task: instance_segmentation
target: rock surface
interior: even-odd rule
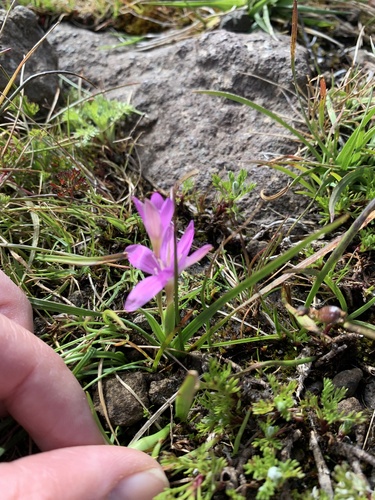
[[[373,409],[371,410],[375,410],[375,380],[372,378],[366,383],[364,391],[364,401],[367,407]]]
[[[363,377],[363,371],[359,368],[352,368],[354,369],[346,370],[342,371],[335,375],[335,376],[332,380],[333,385],[337,388],[345,387],[346,391],[345,398],[349,398],[353,396],[356,392],[357,388]]]
[[[16,6],[10,13],[3,28],[4,21],[6,14],[5,10],[0,9],[0,24],[1,28],[0,37],[0,51],[8,50],[1,55],[1,66],[10,78],[24,57],[43,36],[45,34],[38,24],[37,18],[35,14],[27,8],[20,6]],[[41,106],[50,105],[58,88],[58,75],[47,75],[36,78],[26,85],[25,89],[25,93],[31,101],[38,103]],[[56,70],[58,66],[58,60],[55,52],[47,40],[45,40],[27,62],[24,70],[23,81],[32,75],[42,72]],[[0,73],[0,89],[3,90],[6,86],[9,80],[2,71]],[[16,83],[19,84],[21,78],[17,77]]]
[[[146,115],[138,129],[142,134],[138,142],[138,151],[141,172],[152,180],[158,187],[167,189],[183,176],[196,168],[199,172],[195,179],[196,188],[205,195],[212,192],[211,181],[213,172],[227,177],[226,170],[239,171],[242,167],[248,171],[250,180],[257,183],[257,189],[247,197],[242,207],[244,218],[252,214],[259,201],[259,191],[264,188],[268,195],[277,192],[287,184],[288,177],[265,166],[256,166],[259,160],[266,161],[280,154],[295,153],[297,146],[289,132],[277,125],[268,117],[245,106],[220,98],[194,93],[198,89],[220,90],[237,94],[252,100],[291,121],[298,113],[290,67],[290,38],[280,35],[278,42],[264,33],[242,34],[219,30],[147,52],[124,49],[108,49],[108,45],[115,45],[119,41],[109,34],[92,33],[63,23],[50,35],[50,41],[58,53],[61,69],[76,71],[106,90],[123,85],[109,94],[120,100],[129,100]],[[265,204],[256,218],[266,222],[286,216],[300,214],[304,199],[289,192],[278,201]],[[304,49],[298,47],[296,63],[299,84],[304,85],[308,73],[307,54]],[[292,123],[297,128],[302,129],[302,123]]]
[[[172,378],[167,378],[160,380],[150,382],[149,396],[151,404],[159,407],[163,405],[179,388],[183,381],[183,378],[181,381],[180,377],[176,377]]]
[[[144,416],[144,409],[142,405],[126,387],[115,377],[108,377],[103,380],[103,392],[108,415],[112,425],[130,426],[141,420]],[[130,387],[144,405],[148,407],[149,401],[147,393],[147,385],[143,373],[139,372],[122,373],[120,376],[126,386]],[[95,409],[104,417],[104,411],[100,402],[98,394],[96,394],[94,398]]]

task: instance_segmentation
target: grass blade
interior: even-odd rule
[[[339,226],[349,217],[345,216],[321,229],[306,238],[295,246],[291,248],[286,252],[257,271],[234,288],[226,293],[218,299],[210,306],[199,314],[191,323],[184,328],[181,334],[184,344],[197,332],[199,328],[203,325],[228,302],[232,300],[245,290],[253,286],[260,281],[283,265],[295,256],[309,244],[324,234],[328,234]]]
[[[76,307],[71,306],[54,302],[48,300],[40,299],[29,297],[29,301],[33,307],[46,311],[58,313],[63,313],[68,315],[79,316],[100,316],[104,313],[98,311],[94,311],[87,309]]]
[[[329,212],[331,223],[334,219],[335,213],[335,206],[342,194],[346,187],[353,183],[356,179],[361,178],[366,171],[369,167],[362,166],[346,174],[333,189],[329,201]]]
[[[356,219],[347,231],[339,244],[330,256],[317,277],[309,294],[305,303],[306,307],[310,306],[320,287],[330,270],[334,268],[336,264],[343,254],[345,250],[366,220],[375,209],[375,199],[373,199]]]

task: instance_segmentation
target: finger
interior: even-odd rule
[[[112,446],[103,445],[68,448],[51,451],[23,458],[10,463],[0,464],[0,488],[2,500],[16,500],[24,497],[30,500],[45,500],[49,499],[60,500],[118,500],[122,499],[131,500],[151,500],[169,484],[160,466],[150,457],[136,450]]]
[[[0,270],[0,312],[25,328],[33,332],[33,319],[31,306],[26,296],[16,284]]]
[[[11,414],[28,432],[39,447],[43,450],[79,445],[92,444],[103,444],[103,439],[94,421],[84,393],[78,382],[62,360],[50,347],[37,337],[0,313],[0,401],[7,412]]]

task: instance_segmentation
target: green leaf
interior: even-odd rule
[[[167,424],[165,427],[156,433],[145,437],[138,440],[134,443],[129,444],[128,447],[134,449],[145,452],[149,452],[159,443],[164,441],[168,436],[170,432],[170,424]]]
[[[192,405],[195,396],[198,390],[200,385],[199,381],[198,372],[194,370],[190,370],[178,391],[175,402],[175,415],[180,421],[185,422]]]
[[[335,206],[347,186],[354,183],[356,180],[361,178],[369,167],[361,166],[363,167],[358,167],[354,170],[347,173],[339,182],[334,188],[330,197],[329,202],[329,211],[331,223],[334,219],[335,213]]]
[[[165,334],[162,327],[156,320],[152,314],[151,314],[147,311],[143,309],[141,309],[142,312],[146,318],[156,338],[161,345],[165,340]]]
[[[72,265],[83,266],[95,266],[100,264],[104,264],[112,262],[116,262],[123,259],[126,259],[126,254],[123,252],[117,254],[102,256],[96,256],[90,257],[78,255],[74,255],[69,253],[63,254],[62,252],[49,255],[37,255],[36,260],[47,262],[59,263]]]
[[[364,130],[370,120],[371,120],[375,113],[375,107],[369,110],[370,103],[372,102],[372,91],[369,98],[367,111],[364,115],[360,124],[354,131],[344,145],[340,152],[337,156],[335,161],[336,165],[340,166],[342,169],[347,170],[349,166],[353,166],[355,163],[355,154],[368,142],[369,134],[364,134]],[[373,131],[371,137],[374,135]]]
[[[33,307],[43,310],[53,312],[76,316],[102,316],[103,313],[98,311],[94,311],[82,308],[72,306],[64,304],[53,302],[48,300],[40,299],[29,297],[29,300]]]

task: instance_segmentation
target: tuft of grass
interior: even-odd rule
[[[300,184],[302,188],[296,192],[309,197],[319,205],[322,222],[333,220],[335,216],[350,213],[355,217],[366,203],[375,198],[374,183],[374,175],[375,169],[373,147],[375,139],[375,129],[373,125],[373,118],[375,111],[372,86],[366,75],[359,73],[351,67],[342,79],[327,90],[325,80],[321,77],[317,78],[318,86],[314,87],[312,82],[308,85],[307,112],[303,111],[308,131],[298,130],[276,114],[250,100],[226,92],[214,91],[198,91],[201,93],[229,99],[250,107],[266,115],[278,123],[297,138],[302,145],[297,156],[268,163],[270,167],[283,172],[292,179],[289,187]]]
[[[252,23],[251,30],[260,29],[275,37],[278,30],[282,32],[287,30],[292,18],[293,0],[162,0],[158,1],[142,0],[136,3],[125,0],[81,0],[77,1],[67,0],[35,0],[31,3],[27,0],[19,0],[18,4],[30,7],[40,14],[56,20],[61,15],[67,18],[72,18],[101,29],[111,27],[118,29],[131,36],[125,40],[121,40],[118,46],[136,43],[140,39],[130,38],[173,29],[188,28],[188,33],[192,34],[217,27],[222,16],[235,10],[244,10]],[[331,37],[340,32],[343,21],[355,15],[359,16],[362,25],[366,27],[369,35],[373,34],[373,19],[375,15],[375,9],[363,0],[354,0],[347,2],[332,0],[322,3],[309,0],[299,6],[301,39],[305,41],[308,36],[319,36],[321,41],[330,40],[335,44],[341,46],[340,42]],[[7,9],[11,1],[6,0]]]

